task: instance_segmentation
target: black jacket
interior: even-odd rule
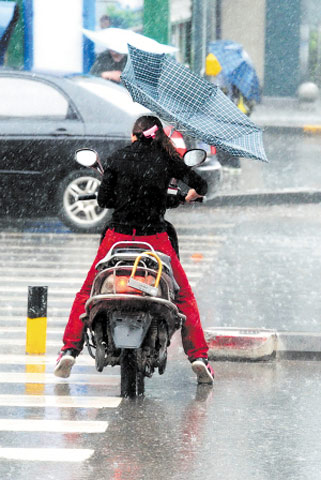
[[[201,195],[205,195],[207,191],[207,183],[194,171],[185,165],[183,160],[171,158],[164,150],[152,145],[136,141],[129,146],[115,152],[108,158],[104,176],[98,194],[98,203],[101,207],[114,209],[111,221],[109,224],[111,228],[120,225],[126,225],[139,230],[145,229],[152,233],[165,231],[164,215],[166,210],[166,204],[167,188],[172,177],[182,181],[195,190]]]
[[[114,60],[108,49],[98,55],[94,63],[91,68],[90,72],[92,75],[96,75],[100,76],[102,72],[108,71],[112,71],[116,70],[123,71],[127,60],[127,54],[118,62]]]

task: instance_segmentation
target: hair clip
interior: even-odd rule
[[[158,126],[156,125],[152,126],[154,127],[149,128],[149,129],[142,132],[143,134],[146,138],[150,138],[150,137],[154,139],[158,130]]]

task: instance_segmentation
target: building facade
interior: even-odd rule
[[[171,43],[180,47],[180,60],[190,64],[193,53],[193,22],[194,12],[198,5],[202,5],[205,15],[203,20],[204,42],[221,38],[231,40],[242,44],[252,60],[256,70],[265,95],[276,96],[295,96],[299,84],[303,77],[309,76],[302,69],[302,18],[307,18],[301,14],[307,3],[320,0],[255,0],[170,0]],[[321,41],[320,43],[320,59],[321,57]]]
[[[320,0],[136,0],[131,2],[123,0],[71,0],[77,5],[82,5],[82,18],[78,21],[89,28],[96,28],[101,15],[105,13],[107,6],[123,6],[123,8],[141,8],[142,23],[142,33],[163,43],[169,43],[178,47],[177,61],[190,65],[194,71],[203,74],[208,42],[219,38],[232,40],[242,44],[252,59],[265,95],[272,96],[294,96],[301,81],[313,80],[321,87],[321,19]],[[30,26],[32,8],[34,16],[36,4],[38,11],[42,4],[50,4],[54,8],[61,8],[61,14],[68,11],[66,2],[50,0],[15,0],[20,8],[21,16],[10,41],[8,49],[8,66],[31,69],[40,55],[40,45],[43,49],[44,40],[35,44],[40,32]],[[67,37],[70,23],[75,22],[75,16],[69,13],[70,19],[66,21],[66,41],[71,44]],[[78,62],[87,72],[86,59],[86,50],[82,60],[79,56]]]

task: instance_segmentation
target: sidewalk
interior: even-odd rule
[[[304,131],[314,133],[312,132],[317,132],[321,133],[321,100],[312,103],[302,102],[295,98],[285,97],[263,97],[262,103],[257,105],[254,110],[251,119],[259,126],[264,129],[294,129],[300,132]]]
[[[321,203],[321,170],[320,165],[321,135],[321,101],[312,104],[302,103],[292,98],[264,98],[261,104],[257,106],[250,118],[263,129],[263,140],[270,163],[266,164],[246,159],[241,160],[240,172],[224,170],[222,185],[215,199],[208,203],[216,207],[255,205],[270,205],[294,203]],[[282,290],[288,275],[285,273],[277,293],[285,304],[284,312],[289,311],[289,315],[294,315],[293,311],[299,309],[298,302],[301,298],[304,311],[299,311],[303,319],[308,318],[307,324],[303,322],[301,331],[284,330],[281,319],[279,328],[244,328],[244,318],[252,316],[247,312],[243,317],[237,310],[229,317],[225,315],[223,324],[229,325],[233,315],[237,317],[234,323],[240,327],[209,327],[205,329],[206,338],[209,345],[209,359],[214,360],[241,360],[245,361],[295,359],[321,360],[321,334],[317,331],[309,331],[309,308],[317,305],[318,292],[313,299],[313,282],[317,275],[308,276],[303,286],[289,281],[289,297]],[[231,248],[226,250],[216,266],[216,282],[224,292],[223,297],[228,299],[228,305],[237,305],[238,298],[233,298],[234,290],[228,289],[232,279],[238,285],[243,284],[248,275],[247,249],[253,250],[256,244],[248,245],[251,236],[245,234],[246,241],[241,252],[239,240],[237,253]],[[267,291],[267,286],[274,284],[284,262],[276,255],[275,265],[272,265],[270,246],[267,242],[267,254],[257,256],[269,259],[269,269],[265,268],[264,260],[260,265],[258,277]],[[294,232],[290,233],[290,223],[287,230],[292,241],[289,255],[284,249],[283,255],[288,255],[285,267],[291,272],[289,261],[294,265],[299,261],[297,255],[301,248],[294,249],[295,238],[301,238]],[[263,297],[257,316],[271,309],[270,295],[266,293]],[[308,267],[305,259],[302,263],[310,274],[313,267],[319,265],[315,257]],[[238,294],[243,300],[252,297],[247,291],[241,294],[238,289]],[[318,239],[316,232],[311,233],[310,239]],[[298,275],[289,273],[289,278],[295,279]],[[306,297],[302,300],[302,291],[306,291]],[[254,298],[260,297],[260,292],[255,292]],[[213,301],[220,307],[219,298]],[[305,289],[310,278],[310,288]],[[226,278],[221,274],[227,269]],[[239,273],[239,284],[235,279]]]
[[[302,102],[295,98],[263,97],[262,103],[256,106],[251,116],[251,120],[263,129],[263,139],[267,155],[271,163],[266,164],[248,159],[241,159],[242,168],[238,171],[234,169],[225,169],[222,173],[222,182],[216,197],[208,203],[217,206],[259,204],[304,203],[321,202],[321,170],[319,166],[319,153],[321,146],[321,100],[312,103]],[[302,159],[306,160],[303,164]]]

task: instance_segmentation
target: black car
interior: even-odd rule
[[[95,192],[100,182],[98,174],[93,170],[81,168],[75,161],[74,156],[77,149],[86,147],[96,149],[101,159],[106,158],[111,152],[129,143],[132,126],[137,117],[150,111],[131,100],[129,93],[121,86],[96,77],[78,75],[63,77],[58,77],[34,73],[2,70],[0,74],[0,155],[1,213],[23,211],[27,208],[35,215],[49,212],[59,216],[62,221],[74,231],[87,232],[101,230],[106,220],[107,211],[100,209],[95,201],[77,201],[78,194]],[[215,167],[204,170],[205,176],[210,178],[212,173],[212,188],[216,189],[219,166],[215,163]]]

